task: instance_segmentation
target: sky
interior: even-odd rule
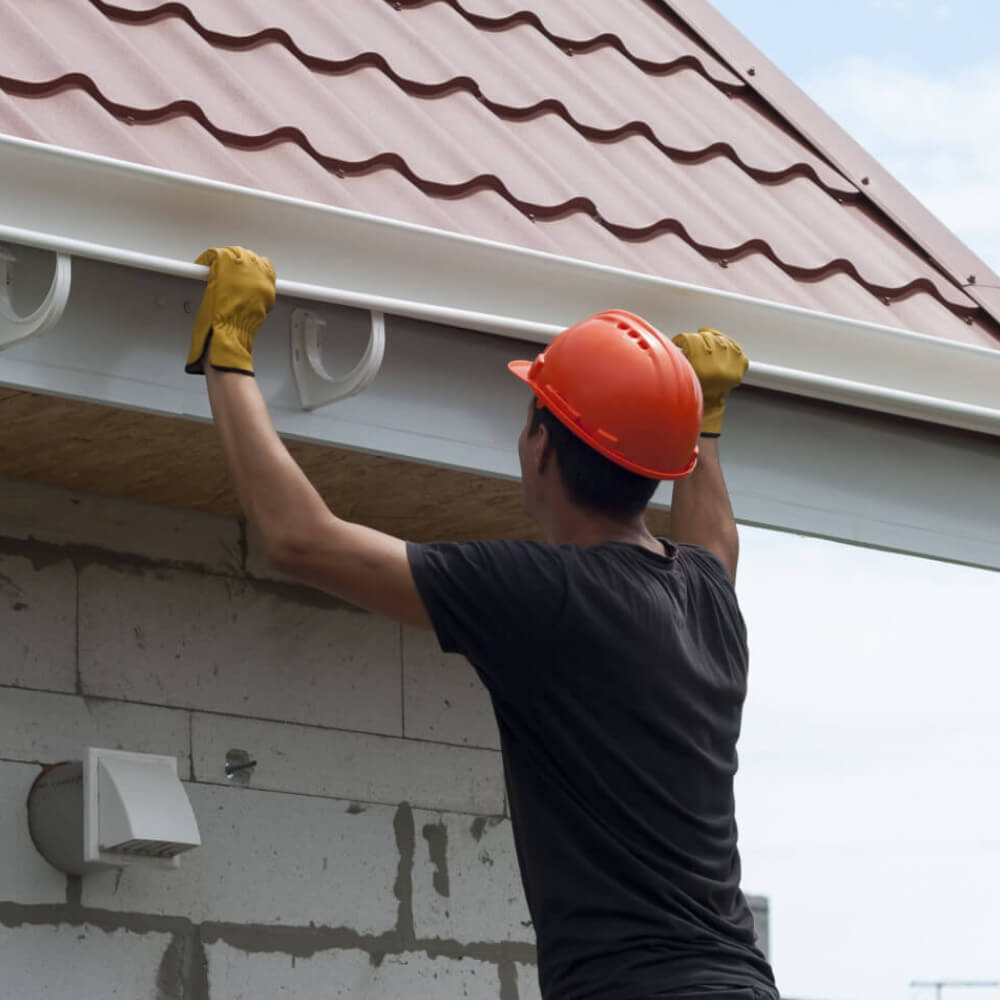
[[[751,663],[737,786],[737,808],[746,891],[770,896],[772,955],[780,986],[787,996],[835,1000],[930,1000],[932,994],[906,989],[911,979],[1000,979],[1000,725],[1000,657],[995,652],[996,617],[1000,602],[999,573],[743,526],[737,591],[748,627]],[[976,990],[972,1000],[998,1000],[1000,990]]]
[[[737,588],[750,636],[751,680],[744,721],[737,800],[745,889],[770,898],[772,959],[784,995],[811,1000],[935,1000],[935,990],[908,986],[914,980],[1000,980],[1000,661],[995,636],[1000,597],[1000,574],[758,529],[741,528],[742,552]],[[998,272],[1000,269],[1000,0],[942,3],[929,0],[713,0],[714,5]],[[941,1000],[1000,1000],[1000,989],[944,988]]]

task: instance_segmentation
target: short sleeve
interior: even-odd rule
[[[679,556],[688,574],[698,580],[703,594],[702,600],[714,609],[718,621],[725,624],[739,644],[744,653],[747,645],[747,631],[733,583],[728,571],[716,555],[703,547],[690,544],[677,545]]]
[[[562,551],[556,546],[524,541],[485,541],[462,544],[451,543],[407,544],[407,552],[414,579],[443,651],[465,655],[477,670],[492,694],[504,696],[523,686],[541,661],[554,624],[564,611],[567,587],[565,561]]]

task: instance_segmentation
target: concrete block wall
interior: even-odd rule
[[[363,614],[270,573],[240,521],[0,479],[0,1000],[255,1000],[259,998],[538,1000],[534,939],[520,884],[505,798],[496,727],[486,692],[465,660],[441,654],[432,635]],[[36,853],[27,829],[26,796],[43,765],[80,758],[87,745],[175,755],[201,829],[203,846],[184,856],[178,872],[131,868],[70,878],[54,870]],[[226,779],[224,755],[239,747],[259,762],[245,788]],[[757,914],[766,925],[766,903],[756,900]]]
[[[274,996],[295,1000],[417,997],[528,1000],[538,997],[533,936],[520,885],[505,800],[496,728],[486,693],[465,661],[440,654],[432,635],[371,617],[270,573],[239,521],[0,479],[0,996],[7,1000],[236,1000]],[[67,878],[36,853],[27,830],[26,796],[43,765],[80,757],[87,745],[175,755],[200,826],[204,846],[185,855],[177,872],[134,868]],[[245,788],[226,780],[224,757],[233,748],[248,750],[259,763]]]

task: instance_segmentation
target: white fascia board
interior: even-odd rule
[[[190,262],[207,246],[239,243],[269,255],[278,271],[280,294],[373,310],[546,344],[560,329],[584,316],[614,306],[636,311],[667,333],[711,325],[741,340],[752,360],[747,384],[991,434],[1000,434],[1000,350],[994,350],[525,249],[15,138],[0,136],[0,240],[183,277],[198,277],[205,272]]]

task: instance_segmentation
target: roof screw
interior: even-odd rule
[[[970,274],[967,279],[967,280],[970,285],[976,283],[976,278],[975,274]]]
[[[964,318],[966,325],[972,326],[973,324],[973,320],[972,316],[967,316],[964,317]]]
[[[536,218],[535,214],[531,212],[527,212],[527,216],[530,221],[534,222]]]
[[[572,57],[574,54],[573,50],[570,48],[566,48],[565,52],[567,56]]]
[[[720,267],[724,268],[728,268],[728,264],[729,264],[728,260],[724,258],[723,258],[719,260]]]
[[[867,175],[861,178],[861,183],[866,186],[870,184],[870,179]]]
[[[135,117],[132,115],[126,115],[125,120],[126,124],[131,126],[135,124]]]
[[[756,75],[756,71],[755,67],[749,67],[747,71],[748,76],[752,76],[751,77]]]
[[[889,297],[885,296],[881,296],[881,300],[884,305],[888,306],[890,305],[890,301]]]

